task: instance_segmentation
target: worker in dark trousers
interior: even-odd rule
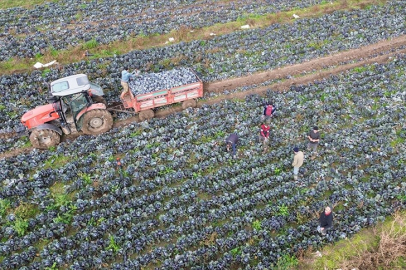
[[[332,228],[333,222],[333,214],[331,208],[332,207],[327,206],[324,211],[320,214],[319,221],[319,226],[317,227],[317,231],[323,235],[325,235],[328,230]]]
[[[229,152],[231,147],[233,152],[233,157],[235,157],[237,149],[236,150],[238,141],[238,135],[235,133],[231,133],[226,140],[227,151]]]
[[[317,147],[319,143],[320,139],[320,135],[319,130],[317,126],[315,126],[308,134],[308,141],[309,139],[308,146],[308,150],[311,150],[313,155],[312,155],[311,159],[312,159],[316,158],[317,154]]]

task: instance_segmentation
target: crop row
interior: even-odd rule
[[[115,41],[124,40],[130,37],[169,33],[172,30],[179,29],[179,25],[192,29],[200,28],[219,23],[224,23],[236,20],[240,17],[249,16],[255,16],[298,8],[302,8],[322,2],[321,0],[313,1],[307,0],[305,1],[258,1],[254,3],[248,3],[244,1],[189,1],[181,3],[177,1],[147,1],[141,2],[121,1],[117,3],[109,3],[102,1],[94,1],[90,3],[77,5],[69,1],[58,1],[58,3],[49,3],[38,5],[32,9],[15,8],[4,10],[0,13],[1,29],[0,41],[4,41],[0,56],[0,61],[7,60],[12,57],[35,57],[42,54],[46,51],[66,49],[70,46],[76,46],[80,44],[90,47],[94,44],[107,44]]]
[[[367,66],[304,86],[293,87],[286,93],[269,92],[268,99],[272,99],[279,109],[272,123],[270,149],[263,153],[257,138],[263,99],[257,96],[248,96],[245,101],[225,101],[217,105],[188,110],[170,117],[132,125],[97,137],[83,136],[70,143],[63,143],[53,150],[41,152],[35,150],[27,154],[0,160],[2,179],[1,198],[1,233],[4,237],[0,245],[1,269],[39,269],[52,266],[82,269],[107,266],[116,269],[146,267],[208,269],[228,268],[239,264],[248,269],[255,267],[262,269],[277,265],[280,256],[290,256],[311,246],[316,247],[351,235],[363,227],[372,225],[403,206],[406,187],[403,182],[406,172],[403,166],[406,131],[402,123],[405,115],[405,56],[399,55],[391,63]],[[323,135],[318,158],[314,160],[305,159],[305,172],[297,182],[293,181],[291,166],[293,145],[305,148],[305,135],[312,125],[319,125]],[[332,206],[335,214],[334,229],[325,238],[316,233],[317,213],[327,204]],[[241,136],[238,158],[233,160],[222,144],[226,136],[234,130]],[[122,180],[115,163],[115,157],[121,157],[123,163]]]

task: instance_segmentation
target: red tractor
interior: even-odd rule
[[[102,96],[104,95],[102,88],[96,84],[90,83],[86,74],[78,74],[59,79],[50,84],[52,96],[50,104],[36,107],[35,109],[27,112],[22,116],[21,121],[28,129],[30,134],[30,140],[33,146],[40,149],[45,149],[59,144],[62,134],[70,134],[75,131],[81,131],[85,134],[96,135],[107,131],[111,129],[113,124],[113,119],[111,114],[107,109],[106,102]]]
[[[120,95],[122,103],[114,104],[107,109],[106,102],[103,97],[104,93],[100,86],[94,84],[89,81],[87,76],[83,74],[74,75],[57,80],[51,83],[51,91],[53,98],[51,104],[40,106],[24,114],[21,119],[22,123],[27,127],[30,133],[30,141],[35,148],[46,149],[52,146],[59,144],[62,134],[70,134],[76,131],[81,131],[85,134],[96,135],[107,131],[111,129],[113,124],[113,118],[109,111],[131,113],[138,113],[140,121],[148,120],[154,117],[154,109],[174,103],[182,103],[182,108],[197,107],[197,98],[203,97],[203,82],[192,70],[188,70],[193,73],[194,79],[191,83],[175,86],[169,89],[152,89],[150,93],[138,94],[129,91]]]

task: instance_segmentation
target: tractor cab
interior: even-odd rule
[[[89,81],[87,75],[83,74],[78,74],[59,79],[51,83],[51,93],[55,100],[53,103],[56,110],[59,109],[59,112],[65,116],[62,117],[66,122],[66,113],[70,114],[77,130],[81,130],[81,124],[80,118],[84,109],[95,103],[101,103],[106,104],[105,100],[102,97],[104,94],[101,87]]]
[[[87,75],[83,74],[78,74],[59,79],[51,83],[51,95],[61,97],[75,94],[84,92],[88,92],[92,95],[102,96],[104,95],[103,91],[101,87],[89,81]]]
[[[106,105],[105,99],[101,97],[105,95],[104,94],[103,90],[100,86],[89,81],[87,75],[83,74],[78,74],[59,79],[51,83],[51,92],[52,96],[62,98],[64,105],[70,105],[71,101],[75,100],[75,104],[78,105],[81,103],[82,105],[92,103],[103,103]],[[75,106],[76,108],[79,106]]]

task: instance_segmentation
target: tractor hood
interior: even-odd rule
[[[52,104],[49,104],[45,105],[39,106],[27,112],[22,116],[21,121],[28,129],[32,128],[42,124],[59,118],[59,116],[55,111]]]
[[[54,111],[52,104],[49,104],[45,105],[39,106],[27,112],[22,116],[21,121],[24,122],[28,121],[31,119],[40,115],[43,115],[44,113],[48,114],[53,111]]]

